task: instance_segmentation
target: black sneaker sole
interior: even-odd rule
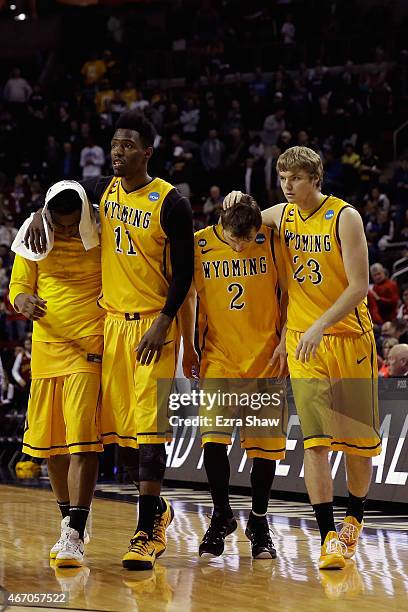
[[[152,563],[147,561],[127,560],[123,560],[122,562],[122,566],[126,569],[134,571],[141,571],[152,570],[154,566],[154,562]]]
[[[266,549],[262,551],[255,555],[252,553],[253,560],[254,559],[276,559],[277,555],[275,550],[271,551],[267,549]]]

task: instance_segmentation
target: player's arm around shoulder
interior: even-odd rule
[[[369,270],[367,242],[361,217],[358,211],[353,208],[349,207],[341,211],[338,227],[338,235],[340,242],[344,267],[348,281],[349,289],[353,291],[353,307],[357,306],[366,296],[368,292],[369,276]]]
[[[279,231],[280,228],[283,211],[285,207],[285,203],[280,203],[273,206],[262,211],[262,223],[274,229]]]
[[[277,204],[262,211],[262,223],[268,226],[279,230],[282,215],[285,204]],[[224,198],[223,205],[223,209],[225,210],[231,207],[240,202],[241,198],[245,195],[240,191],[232,191]]]

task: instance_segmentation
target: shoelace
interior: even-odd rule
[[[259,525],[257,529],[254,529],[250,537],[251,541],[256,537],[258,537],[260,541],[260,545],[263,546],[273,545],[271,534],[275,537],[277,536],[269,525],[269,523]]]
[[[333,538],[327,543],[326,548],[326,554],[330,554],[339,553],[343,555],[347,552],[347,547],[345,543],[335,538]]]
[[[153,534],[152,536],[153,540],[158,540],[163,541],[162,532],[163,528],[164,530],[163,521],[164,517],[164,513],[162,514],[157,514],[154,521],[153,528]]]
[[[339,537],[342,539],[346,539],[351,543],[357,541],[359,533],[358,528],[354,525],[350,523],[344,522],[340,524],[344,525],[343,526],[340,532]]]
[[[143,553],[147,552],[147,546],[148,540],[138,537],[137,538],[133,538],[130,540],[129,551],[141,553],[143,554]]]
[[[223,524],[212,521],[203,538],[204,541],[211,540],[215,542],[218,542],[223,540],[227,531],[227,527]]]
[[[68,537],[64,540],[63,545],[63,549],[64,551],[68,551],[76,553],[77,552],[81,552],[82,554],[81,547],[81,543],[80,539],[78,542],[73,541]]]

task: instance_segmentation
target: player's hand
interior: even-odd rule
[[[240,191],[232,191],[224,198],[223,203],[223,209],[225,210],[231,207],[240,201],[242,197],[244,194]]]
[[[46,302],[37,295],[28,294],[20,293],[15,299],[14,303],[16,311],[18,312],[30,320],[35,321],[45,316],[47,309]]]
[[[154,321],[149,330],[145,333],[136,349],[137,355],[137,360],[143,365],[150,365],[155,356],[155,364],[159,361],[164,343],[166,342],[167,332],[172,320],[169,316],[161,313]],[[175,342],[175,340],[171,340],[168,342]]]
[[[35,213],[33,219],[30,224],[26,232],[24,239],[24,243],[26,248],[31,249],[34,253],[39,254],[45,253],[47,247],[47,243],[44,226],[42,214],[42,209],[41,209]],[[52,230],[52,227],[47,220],[47,222]]]
[[[295,357],[303,363],[308,362],[311,356],[315,359],[318,346],[323,338],[324,329],[320,328],[322,326],[312,325],[302,336],[297,346],[296,350]]]
[[[182,362],[183,372],[186,378],[191,378],[198,379],[199,375],[199,360],[197,352],[193,346],[187,348],[184,344],[183,358]]]
[[[284,336],[278,345],[275,349],[269,364],[272,366],[279,362],[279,371],[278,378],[280,379],[284,378],[288,376],[287,356],[286,345],[286,340]]]

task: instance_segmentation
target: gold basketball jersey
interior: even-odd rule
[[[288,329],[304,332],[331,307],[347,287],[348,283],[342,258],[340,241],[338,233],[338,225],[341,212],[350,205],[335,196],[325,196],[320,207],[310,214],[304,213],[294,204],[286,204],[283,210],[279,232],[288,286],[289,299],[287,325]],[[372,324],[366,300],[364,300],[348,315],[342,320],[326,330],[325,334],[362,334],[372,329]]]
[[[279,333],[280,312],[277,294],[278,284],[273,252],[273,231],[268,227],[262,225],[255,239],[242,253],[236,252],[223,240],[222,225],[213,225],[195,233],[195,268],[194,279],[199,301],[199,320],[200,346],[206,353],[217,354],[231,360],[231,369],[238,369],[242,364],[237,362],[243,354],[250,364],[262,352],[267,345],[272,346],[271,338],[276,338]]]
[[[161,225],[161,210],[166,197],[174,187],[160,178],[153,179],[148,185],[128,193],[124,189],[120,178],[113,178],[102,197],[100,203],[102,254],[102,294],[99,300],[100,305],[110,313],[137,313],[148,315],[160,312],[165,305],[171,276],[169,241]]]

